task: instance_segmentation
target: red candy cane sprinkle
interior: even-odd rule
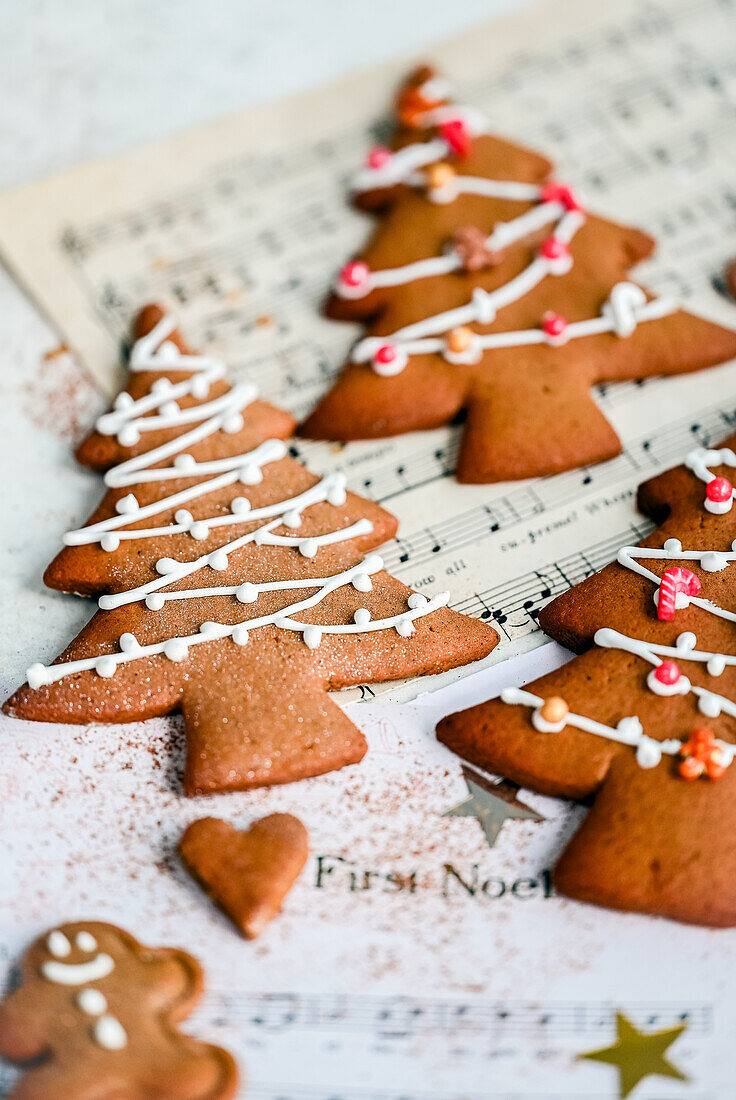
[[[724,477],[717,477],[709,481],[706,488],[706,494],[709,501],[716,503],[724,503],[731,500],[733,493],[733,487],[730,481]]]
[[[463,158],[468,156],[472,147],[472,140],[470,132],[465,122],[459,118],[446,120],[439,128],[439,132],[450,147],[457,155]]]
[[[660,584],[657,611],[659,620],[668,621],[674,619],[678,594],[683,594],[689,597],[697,596],[701,589],[701,583],[691,570],[681,567],[671,567],[664,572]]]
[[[673,686],[679,681],[681,674],[677,664],[671,660],[666,660],[654,669],[654,676],[657,681],[666,686]]]

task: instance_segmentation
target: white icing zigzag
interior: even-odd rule
[[[281,440],[268,440],[249,453],[207,462],[196,462],[186,449],[218,431],[237,432],[243,427],[242,410],[257,396],[251,384],[236,386],[224,396],[181,410],[177,399],[191,395],[204,401],[212,382],[224,376],[224,364],[207,356],[182,354],[167,338],[174,329],[174,320],[167,316],[132,348],[131,371],[196,371],[192,376],[176,386],[164,377],[153,382],[149,393],[135,402],[125,393],[96,425],[103,434],[115,434],[122,445],[133,446],[146,431],[196,424],[169,442],[127,460],[108,472],[104,480],[110,488],[209,474],[216,476],[141,508],[133,492],[118,501],[116,516],[68,533],[64,540],[69,546],[98,542],[105,551],[114,552],[123,541],[186,533],[199,542],[207,538],[213,528],[265,520],[258,528],[188,562],[165,557],[155,563],[160,578],[126,591],[100,597],[99,608],[107,610],[143,600],[150,611],[159,612],[168,601],[230,595],[240,604],[253,603],[264,592],[314,590],[313,594],[268,615],[256,616],[233,625],[205,621],[195,634],[143,646],[128,632],[119,638],[119,652],[48,666],[36,663],[26,672],[29,685],[34,689],[81,671],[93,670],[103,677],[113,676],[119,666],[140,658],[162,655],[175,662],[185,659],[192,645],[229,638],[238,645],[247,645],[249,631],[269,624],[301,633],[308,648],[316,648],[325,634],[351,634],[393,628],[404,638],[413,634],[413,621],[447,604],[450,593],[441,593],[430,600],[416,592],[409,597],[407,611],[381,620],[372,620],[367,607],[356,610],[353,624],[315,626],[294,617],[322,603],[331,592],[349,585],[361,593],[372,590],[371,576],[383,568],[382,558],[374,553],[347,571],[324,577],[161,591],[206,568],[218,573],[228,568],[230,554],[248,544],[291,547],[307,558],[314,558],[321,547],[349,540],[370,532],[372,525],[368,519],[314,536],[277,535],[280,525],[298,531],[304,510],[322,501],[340,507],[346,499],[344,474],[332,474],[298,495],[253,510],[247,497],[233,498],[230,514],[196,520],[182,505],[234,483],[257,484],[263,479],[262,466],[285,457],[286,447]],[[170,510],[175,509],[174,523],[138,529],[129,525]],[[171,465],[155,465],[172,458]]]
[[[595,633],[594,640],[597,645],[631,653],[651,664],[653,668],[646,678],[648,689],[660,696],[693,694],[697,697],[699,710],[712,719],[724,713],[736,718],[736,701],[694,684],[679,672],[675,660],[703,663],[711,676],[720,676],[727,667],[736,666],[736,656],[697,650],[697,636],[690,631],[680,634],[674,647],[661,645],[630,637],[610,628],[602,628]],[[548,722],[541,713],[546,701],[518,688],[507,688],[500,694],[504,703],[533,707],[532,723],[539,732],[559,732],[568,725],[635,748],[638,763],[645,768],[656,766],[663,755],[682,755],[683,741],[671,739],[658,741],[645,735],[638,716],[624,716],[615,728],[569,711],[559,722]],[[622,566],[652,581],[657,586],[653,601],[658,602],[660,578],[641,564],[641,560],[697,561],[706,572],[717,572],[726,568],[736,560],[736,540],[732,546],[732,552],[683,550],[681,542],[673,538],[666,541],[662,549],[627,546],[619,550],[618,561]],[[704,611],[736,623],[736,614],[700,597],[678,593],[676,607],[681,610],[692,603]],[[736,746],[714,738],[711,751],[716,753],[719,767],[729,767],[736,755]],[[707,460],[715,463],[714,453],[722,463],[721,452],[705,452]],[[656,675],[658,670],[664,671],[667,663],[669,676]]]
[[[498,223],[482,244],[491,255],[554,222],[552,233],[527,268],[507,284],[489,293],[477,287],[468,305],[432,316],[383,337],[368,337],[358,342],[351,355],[353,363],[371,362],[374,371],[387,378],[403,371],[412,355],[439,354],[453,365],[478,363],[486,350],[540,344],[559,346],[571,339],[610,333],[623,338],[631,335],[639,323],[664,317],[679,308],[673,299],[664,297],[649,301],[638,285],[624,282],[614,287],[599,316],[569,324],[557,316],[546,317],[540,328],[480,335],[463,327],[471,323],[492,324],[498,310],[525,296],[546,277],[567,274],[574,263],[568,246],[585,221],[585,215],[571,189],[555,183],[534,184],[476,177],[456,173],[451,164],[438,163],[457,150],[442,124],[460,127],[468,144],[477,136],[487,132],[486,122],[478,111],[449,103],[423,111],[414,122],[418,128],[440,127],[440,133],[428,141],[414,142],[394,151],[381,147],[370,152],[367,165],[353,178],[353,189],[359,192],[404,184],[425,190],[430,202],[452,203],[461,193],[538,204],[513,220]],[[451,273],[463,268],[462,251],[453,244],[440,255],[414,261],[395,268],[372,271],[361,260],[345,266],[335,284],[335,293],[346,299],[360,299],[377,288],[399,286],[418,279]]]

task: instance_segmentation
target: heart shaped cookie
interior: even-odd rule
[[[308,836],[304,825],[291,814],[275,813],[258,820],[244,833],[221,819],[210,817],[194,821],[185,831],[179,845],[180,855],[186,867],[220,908],[228,915],[245,937],[255,939],[279,911],[283,900],[305,864],[308,854]]]

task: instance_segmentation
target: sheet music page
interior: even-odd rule
[[[199,955],[208,973],[208,995],[186,1028],[232,1049],[245,1067],[252,1100],[563,1100],[617,1096],[616,1071],[575,1056],[614,1041],[617,1008],[644,1030],[687,1025],[669,1055],[691,1082],[650,1078],[636,1089],[641,1100],[724,1100],[732,1094],[734,933],[689,928],[564,902],[551,889],[549,871],[585,811],[521,791],[517,797],[541,819],[507,821],[492,848],[475,819],[442,816],[469,796],[461,765],[430,736],[437,716],[532,676],[565,656],[543,642],[536,620],[540,605],[604,564],[651,529],[634,508],[635,485],[680,460],[693,443],[715,442],[736,424],[736,364],[677,379],[608,387],[596,396],[624,440],[624,453],[609,463],[548,479],[491,486],[459,486],[450,478],[458,428],[345,446],[297,441],[296,452],[318,472],[344,468],[353,489],[383,502],[400,520],[400,538],[385,549],[386,568],[427,593],[450,587],[454,607],[489,618],[503,638],[485,668],[357,694],[369,701],[350,710],[371,744],[360,767],[289,787],[189,801],[181,797],[182,732],[175,720],[120,727],[61,728],[0,719],[4,758],[0,812],[6,825],[0,908],[0,953],[9,967],[32,936],[69,915],[117,920],[150,944],[179,943]],[[381,128],[402,62],[1,196],[0,251],[95,381],[88,385],[68,354],[40,365],[20,348],[3,378],[0,435],[13,454],[21,453],[8,490],[17,541],[4,580],[2,689],[9,693],[32,661],[51,659],[91,614],[90,603],[43,590],[41,575],[66,530],[85,518],[101,495],[100,478],[74,467],[70,446],[121,384],[120,350],[131,316],[144,300],[161,298],[176,308],[191,342],[222,352],[234,376],[254,378],[267,397],[303,415],[328,385],[359,329],[321,319],[318,308],[334,273],[373,227],[349,207],[346,181]],[[679,294],[691,308],[733,326],[736,316],[719,279],[736,247],[734,4],[728,0],[624,0],[613,6],[557,0],[434,49],[466,100],[484,108],[498,132],[541,149],[600,213],[639,225],[659,240],[659,254],[633,274],[655,291]],[[203,814],[221,815],[241,826],[274,809],[295,811],[311,832],[312,855],[281,916],[255,944],[243,944],[183,872],[174,850],[184,825]]]
[[[191,342],[223,352],[235,377],[252,377],[266,397],[304,416],[340,367],[360,328],[323,319],[318,308],[336,271],[372,229],[372,219],[350,209],[347,181],[386,119],[392,88],[408,63],[395,63],[340,84],[189,132],[119,158],[88,165],[0,198],[0,250],[108,395],[121,385],[120,350],[132,316],[145,300],[164,300],[176,308]],[[659,242],[659,255],[633,273],[657,292],[675,293],[691,308],[736,325],[736,307],[726,299],[719,276],[736,240],[736,189],[734,185],[736,70],[732,59],[733,4],[720,0],[625,2],[605,17],[598,6],[579,1],[538,6],[432,50],[468,102],[483,107],[496,131],[545,151],[596,210],[647,229]],[[453,607],[490,619],[503,638],[488,665],[540,642],[536,619],[541,604],[612,559],[619,545],[640,539],[650,529],[632,505],[636,483],[681,459],[694,443],[714,442],[732,430],[736,411],[736,365],[682,378],[600,388],[598,399],[626,444],[622,456],[601,466],[531,483],[459,487],[451,477],[459,427],[349,445],[299,442],[294,451],[320,473],[344,468],[352,488],[385,504],[400,520],[399,539],[385,551],[386,567],[413,586],[431,591],[451,588]],[[411,698],[417,682],[354,691],[353,697]]]

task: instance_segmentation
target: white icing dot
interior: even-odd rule
[[[307,558],[313,558],[317,553],[319,546],[319,544],[317,540],[313,538],[308,538],[299,543],[298,550],[301,555]]]
[[[243,428],[244,422],[242,415],[239,413],[235,413],[228,416],[222,421],[222,427],[225,432],[231,434],[238,432]]]
[[[364,559],[363,566],[363,570],[370,575],[383,569],[383,560],[379,554],[370,554]]]
[[[50,953],[57,958],[66,958],[71,952],[71,945],[65,934],[59,930],[54,930],[48,936],[46,940],[46,946]]]
[[[262,472],[258,466],[254,464],[245,464],[238,472],[238,479],[242,484],[251,485],[259,484],[263,478]]]
[[[665,541],[663,549],[668,553],[680,553],[682,550],[682,545],[681,541],[675,538],[670,538]]]
[[[344,485],[344,483],[338,483],[329,486],[327,490],[327,500],[331,505],[339,507],[345,504],[347,497]]]
[[[121,411],[130,408],[133,404],[133,399],[131,395],[125,391],[118,394],[113,403],[114,408]]]
[[[418,609],[425,606],[429,602],[427,598],[420,593],[412,593],[408,598],[407,602],[409,609]]]
[[[209,528],[203,521],[197,521],[191,524],[189,533],[196,541],[203,541],[209,536]]]
[[[224,549],[219,549],[208,556],[208,564],[213,570],[220,571],[225,571],[228,567],[228,556]]]
[[[77,1003],[81,1010],[87,1014],[93,1016],[98,1016],[103,1014],[107,1008],[107,1001],[103,994],[98,990],[90,988],[81,991],[77,998]]]
[[[210,381],[205,375],[195,375],[190,381],[190,391],[195,398],[200,399],[204,399],[208,395],[210,387]]]
[[[230,508],[233,514],[243,515],[248,513],[251,509],[250,501],[246,498],[241,496],[237,496],[231,501]]]
[[[401,619],[396,624],[395,629],[398,634],[403,637],[410,637],[414,632],[414,627],[413,622],[409,619]]]
[[[177,417],[181,411],[177,401],[168,401],[161,406],[161,412],[164,416],[171,417]]]
[[[720,676],[726,668],[726,658],[722,655],[715,655],[708,660],[706,667],[709,674],[715,676]]]
[[[131,424],[122,427],[118,433],[117,437],[118,441],[121,445],[126,447],[135,445],[140,440],[140,432]]]
[[[188,528],[192,523],[193,518],[191,513],[186,509],[178,509],[174,516],[176,523],[186,528]]]
[[[26,675],[29,686],[34,690],[47,683],[47,667],[37,661],[27,669]]]
[[[119,639],[119,646],[122,652],[127,653],[131,653],[138,649],[138,643],[135,635],[129,632],[124,632]]]
[[[640,767],[647,769],[655,767],[661,761],[661,747],[655,740],[645,736],[639,743],[636,752],[636,760]]]
[[[99,1045],[108,1050],[121,1050],[127,1045],[127,1036],[123,1027],[115,1017],[108,1015],[103,1015],[97,1021],[94,1028],[94,1038]]]
[[[698,706],[700,710],[705,716],[713,718],[718,717],[721,712],[721,703],[717,696],[707,691],[699,697]]]
[[[180,638],[174,638],[165,643],[163,650],[164,656],[173,662],[179,662],[187,658],[188,654],[188,646],[185,640]]]
[[[703,569],[709,572],[716,572],[721,571],[728,566],[728,558],[723,554],[714,551],[703,554],[701,561],[701,565]]]
[[[103,551],[110,552],[117,550],[120,544],[120,539],[116,534],[110,533],[106,533],[102,535],[100,542]]]
[[[352,580],[352,585],[355,590],[364,593],[372,591],[373,586],[372,581],[369,575],[365,573],[356,573]]]
[[[95,670],[98,675],[104,678],[108,678],[113,676],[117,667],[117,663],[113,656],[107,655],[97,659],[95,663]]]
[[[94,936],[90,932],[83,930],[76,935],[75,940],[76,946],[81,950],[87,953],[91,953],[96,951],[98,944]]]
[[[247,644],[249,640],[249,634],[247,628],[244,626],[239,624],[233,628],[232,635],[232,639],[234,643],[240,646],[243,646]]]
[[[639,739],[643,736],[642,726],[640,720],[635,716],[626,716],[617,723],[616,729],[631,744],[637,743]]]
[[[158,395],[162,395],[169,392],[172,387],[171,381],[167,378],[163,377],[155,380],[151,388],[151,392]]]
[[[156,611],[160,611],[164,606],[165,602],[165,598],[163,595],[156,593],[147,594],[145,601],[146,606],[149,610]]]
[[[371,621],[371,615],[369,610],[365,608],[360,608],[355,611],[354,616],[354,621],[357,626],[364,627]]]
[[[163,557],[156,562],[155,568],[158,573],[163,576],[168,575],[176,571],[179,567],[180,563],[170,557]]]
[[[165,340],[160,346],[157,353],[157,357],[161,362],[168,363],[174,363],[182,356],[177,346],[171,340]]]
[[[200,626],[199,630],[202,635],[211,637],[220,633],[221,625],[213,621],[205,621]]]
[[[258,598],[258,591],[255,585],[249,582],[247,582],[237,588],[235,594],[236,598],[239,602],[247,604],[255,602]]]
[[[176,456],[173,463],[174,467],[178,470],[183,471],[191,470],[196,468],[196,461],[191,454],[183,453]]]
[[[697,636],[692,632],[683,632],[677,637],[676,644],[676,649],[684,654],[694,649],[697,643]]]
[[[291,529],[296,529],[300,527],[302,522],[302,516],[298,510],[291,510],[284,513],[282,521],[285,526]]]
[[[116,510],[118,514],[131,514],[139,509],[139,505],[138,501],[134,493],[130,493],[125,496],[116,502]]]
[[[310,625],[303,631],[303,639],[308,648],[315,649],[320,645],[322,638],[322,630],[316,626]]]

